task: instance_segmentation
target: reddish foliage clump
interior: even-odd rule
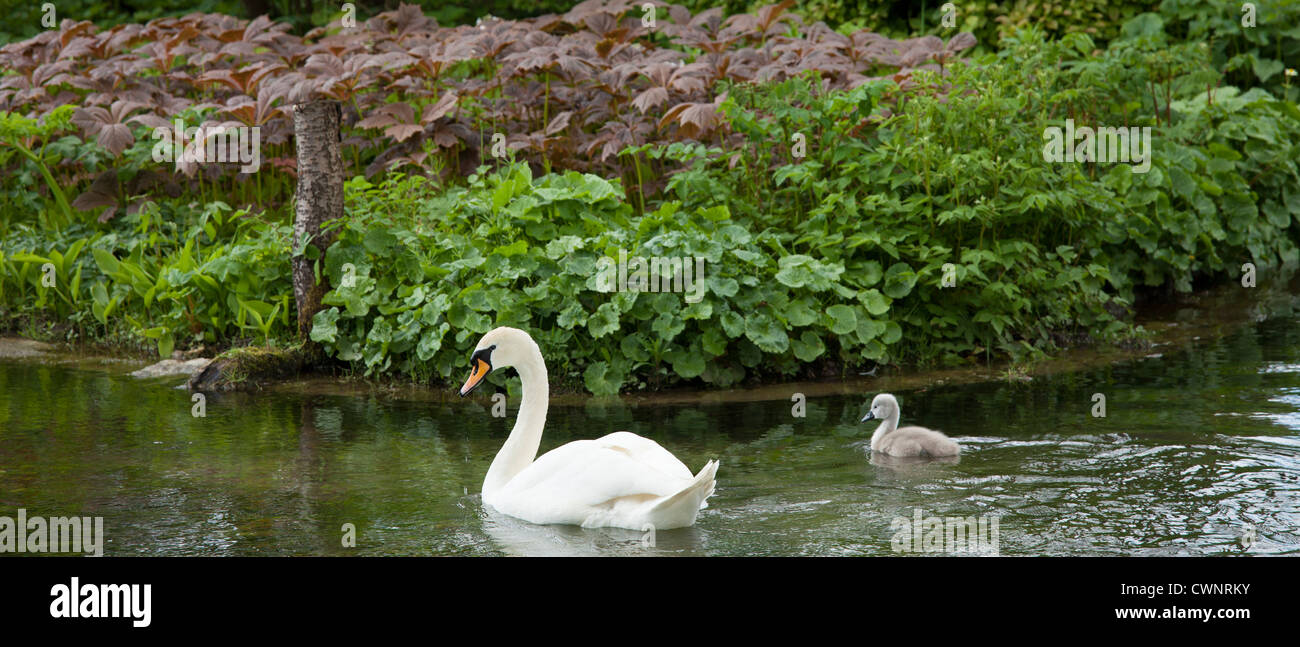
[[[762,83],[815,72],[825,89],[851,88],[872,78],[892,77],[906,88],[912,68],[941,68],[976,41],[969,33],[960,34],[946,43],[934,36],[898,41],[865,31],[843,36],[821,23],[805,26],[786,0],[748,15],[723,16],[718,8],[693,15],[683,7],[651,0],[658,7],[655,26],[648,26],[639,0],[587,0],[566,13],[519,21],[489,20],[474,26],[444,28],[409,4],[347,29],[337,22],[299,37],[263,16],[248,22],[216,14],[197,14],[99,30],[91,23],[65,20],[60,28],[0,48],[0,67],[12,71],[0,79],[0,109],[38,117],[65,103],[79,106],[74,119],[86,141],[93,139],[116,158],[135,141],[132,124],[168,129],[179,111],[194,106],[214,108],[228,126],[259,126],[271,172],[292,172],[291,105],[316,97],[334,98],[344,106],[345,140],[350,160],[368,160],[367,175],[402,166],[409,172],[468,173],[487,156],[494,133],[504,135],[508,147],[536,164],[626,177],[628,170],[617,154],[626,147],[686,140],[725,143],[727,124],[717,108],[723,97],[715,93],[719,81]],[[101,173],[81,204],[104,204],[115,193]],[[192,177],[198,170],[182,166],[179,172]]]

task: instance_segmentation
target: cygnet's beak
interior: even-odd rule
[[[860,422],[865,422],[871,420],[875,418],[873,411],[868,411],[866,415],[862,418]]]

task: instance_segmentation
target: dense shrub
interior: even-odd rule
[[[938,225],[955,224],[953,247],[989,237],[1004,241],[1016,230],[1056,236],[1053,240],[1105,258],[1125,295],[1136,284],[1190,286],[1190,271],[1217,273],[1231,268],[1223,247],[1267,261],[1294,254],[1294,218],[1300,205],[1296,105],[1257,89],[1246,92],[1219,83],[1217,74],[1207,66],[1203,47],[1168,43],[1160,31],[1148,34],[1133,27],[1134,37],[1114,43],[1102,57],[1087,57],[1094,45],[1083,35],[1047,42],[1031,30],[1003,51],[999,65],[955,66],[949,79],[917,77],[948,92],[912,92],[900,112],[882,121],[849,109],[860,106],[858,92],[818,94],[798,83],[733,91],[724,105],[730,124],[748,145],[741,150],[713,150],[712,163],[677,175],[669,186],[681,199],[726,202],[740,213],[809,240],[824,241],[818,218],[857,215],[905,220],[919,210]],[[1046,164],[1042,158],[1044,129],[1069,118],[1082,125],[1153,126],[1153,165],[1147,174],[1133,173],[1126,164]],[[1109,241],[1131,242],[1142,239],[1142,251],[1118,265]],[[807,135],[808,160],[794,160],[789,153],[794,132]],[[914,232],[901,238],[917,243],[926,236]],[[976,200],[992,205],[971,210]]]
[[[1027,25],[1033,25],[1054,37],[1077,32],[1086,33],[1103,43],[1117,37],[1121,24],[1140,13],[1154,10],[1161,0],[965,0],[917,2],[913,0],[801,0],[792,9],[809,24],[822,21],[844,32],[864,28],[891,36],[925,33],[949,36],[960,31],[971,32],[987,47],[995,46],[1000,39]],[[723,7],[728,15],[751,12],[764,4],[763,0],[695,0],[682,3],[695,11],[710,7]],[[950,3],[953,26],[943,24]]]
[[[724,107],[732,124],[753,146],[737,153],[679,145],[656,153],[698,163],[669,182],[674,201],[639,219],[617,203],[618,190],[590,177],[528,179],[521,170],[454,190],[397,222],[421,222],[444,234],[406,240],[401,254],[437,249],[422,266],[445,268],[432,276],[412,271],[406,279],[374,276],[394,252],[374,239],[387,239],[393,223],[360,220],[328,255],[332,279],[344,261],[365,269],[359,289],[332,294],[339,307],[318,317],[317,335],[350,358],[384,369],[388,354],[427,344],[411,366],[428,361],[447,379],[478,335],[494,325],[518,325],[537,331],[544,347],[564,349],[564,371],[598,393],[632,381],[696,377],[720,385],[764,371],[790,375],[807,366],[854,367],[877,361],[975,358],[982,350],[1017,355],[1053,348],[1061,339],[1117,336],[1127,329],[1108,311],[1129,304],[1142,286],[1166,285],[1187,291],[1197,276],[1234,277],[1244,261],[1273,265],[1296,256],[1300,194],[1295,158],[1300,120],[1294,106],[1257,91],[1218,90],[1210,103],[1193,72],[1170,80],[1173,102],[1107,107],[1091,93],[1149,83],[1166,47],[1149,36],[1116,44],[1100,61],[1080,58],[1092,45],[1082,36],[1056,44],[1028,38],[1007,53],[1016,64],[955,67],[946,104],[921,91],[883,120],[877,101],[885,84],[826,94],[798,81],[732,93]],[[1152,125],[1156,130],[1151,170],[1141,175],[1122,164],[1046,164],[1042,157],[1042,132],[1068,115],[1087,124]],[[621,249],[644,256],[706,256],[709,294],[697,305],[674,294],[604,295],[594,289],[596,261]],[[776,158],[789,155],[792,132],[806,134],[808,157],[766,173]],[[369,307],[404,302],[404,320],[373,313]],[[954,265],[956,286],[942,288],[943,263]],[[439,342],[454,331],[454,351],[439,360]],[[1194,69],[1198,48],[1171,52]],[[374,198],[411,192],[392,187],[372,193]],[[369,211],[386,214],[400,205],[381,202]]]
[[[0,319],[13,326],[23,322],[64,324],[79,328],[81,339],[115,337],[128,333],[156,342],[159,354],[167,357],[175,346],[225,345],[236,339],[282,340],[292,333],[292,293],[289,264],[291,228],[257,219],[217,201],[198,209],[180,204],[149,202],[104,233],[76,223],[60,231],[23,225],[8,230],[0,243]]]
[[[1161,14],[1148,17],[1149,29],[1157,29],[1156,22],[1176,41],[1204,42],[1211,53],[1212,66],[1226,73],[1226,82],[1239,87],[1265,87],[1278,96],[1295,101],[1300,98],[1300,78],[1289,77],[1285,70],[1300,67],[1300,3],[1294,0],[1252,3],[1249,10],[1244,3],[1227,5],[1209,0],[1164,0],[1160,7]]]
[[[654,30],[643,26],[640,6],[627,0],[589,0],[560,15],[524,21],[490,21],[477,27],[442,28],[410,4],[345,30],[339,22],[299,38],[265,17],[246,22],[226,16],[197,14],[99,30],[89,22],[65,21],[59,29],[1,48],[0,109],[43,124],[62,106],[77,105],[71,121],[54,130],[20,129],[0,139],[0,148],[22,146],[32,150],[58,143],[57,159],[44,162],[72,196],[74,209],[94,209],[103,219],[132,208],[133,196],[156,193],[178,184],[183,191],[202,192],[206,186],[243,198],[239,205],[276,206],[288,201],[294,167],[289,105],[315,96],[339,100],[345,109],[345,157],[354,173],[373,175],[391,169],[443,177],[467,173],[489,159],[494,138],[541,169],[560,168],[635,179],[633,161],[616,155],[628,146],[714,139],[723,135],[716,113],[716,82],[777,80],[814,69],[833,87],[852,87],[877,74],[904,74],[953,56],[975,44],[969,35],[896,41],[863,31],[846,37],[823,26],[804,27],[782,4],[725,19],[715,10],[693,16],[679,5],[663,11]],[[177,118],[186,126],[230,125],[260,128],[262,167],[253,176],[237,172],[239,165],[153,163],[154,129],[170,133]],[[3,168],[34,175],[38,161],[12,155]],[[4,191],[31,191],[31,184],[0,181]],[[143,160],[153,173],[133,174]]]
[[[733,80],[717,87],[718,134],[705,142],[643,143],[614,151],[639,174],[658,175],[663,194],[624,190],[622,181],[571,171],[539,174],[523,162],[478,168],[463,185],[418,175],[352,179],[338,240],[317,263],[332,287],[310,334],[334,356],[371,374],[400,373],[431,380],[455,380],[477,336],[496,324],[528,327],[546,351],[557,381],[600,394],[694,380],[721,386],[752,378],[834,375],[880,363],[974,362],[994,356],[1028,357],[1080,340],[1111,340],[1132,332],[1123,313],[1148,289],[1190,290],[1196,281],[1236,280],[1245,262],[1269,265],[1296,258],[1300,228],[1300,109],[1266,90],[1225,85],[1210,47],[1171,41],[1161,20],[1148,14],[1131,19],[1104,51],[1084,32],[1049,40],[1033,26],[1017,32],[998,53],[966,64],[949,53],[933,57],[934,67],[836,87],[815,70],[764,83]],[[289,339],[288,230],[263,216],[162,199],[143,203],[94,232],[74,223],[62,231],[25,225],[0,241],[0,306],[21,315],[57,317],[109,329],[123,321],[166,351],[175,342]],[[1069,119],[1080,126],[1151,127],[1150,168],[1143,174],[1124,163],[1052,163],[1044,160],[1044,134]],[[631,256],[705,258],[704,298],[694,303],[678,293],[607,291],[600,269],[622,251]],[[33,144],[67,117],[65,109],[43,124],[9,119],[16,155],[54,167],[74,142]],[[30,171],[28,184],[60,184]],[[49,265],[57,279],[51,288],[40,281]]]
[[[143,23],[160,17],[176,17],[194,13],[219,13],[251,20],[264,14],[275,20],[292,25],[295,33],[303,33],[339,17],[344,3],[321,0],[166,0],[115,0],[111,3],[100,0],[60,0],[57,4],[56,22],[66,18],[76,21],[90,21],[104,28],[130,23]],[[563,13],[576,4],[571,0],[483,0],[452,2],[441,0],[412,0],[413,4],[444,25],[471,24],[486,15],[512,20],[550,13]],[[0,0],[0,9],[5,9],[6,22],[0,24],[0,44],[31,37],[43,30],[44,3],[13,0]],[[364,20],[380,13],[399,8],[400,0],[352,0],[358,19]]]
[[[110,3],[99,0],[59,0],[52,15],[56,25],[66,18],[75,22],[90,21],[102,27],[110,27],[129,22],[145,22],[158,17],[181,15],[194,12],[235,13],[241,9],[241,0],[188,0],[182,3],[165,0],[116,0]],[[47,29],[43,21],[48,14],[44,2],[32,2],[24,0],[0,0],[0,10],[5,19],[0,25],[0,44],[32,37]]]

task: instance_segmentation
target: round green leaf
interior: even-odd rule
[[[855,330],[857,326],[857,317],[852,307],[844,304],[839,304],[829,307],[826,312],[831,322],[829,326],[830,330],[837,335],[845,335]]]
[[[917,280],[917,275],[910,265],[904,262],[897,262],[886,271],[883,289],[884,293],[894,299],[900,299],[910,293]]]
[[[820,337],[809,330],[805,330],[799,338],[791,341],[791,348],[796,358],[804,362],[811,362],[824,353],[825,346]]]

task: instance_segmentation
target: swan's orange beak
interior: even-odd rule
[[[481,385],[485,378],[491,370],[490,364],[482,358],[474,358],[471,373],[459,392],[462,397],[467,395]]]

